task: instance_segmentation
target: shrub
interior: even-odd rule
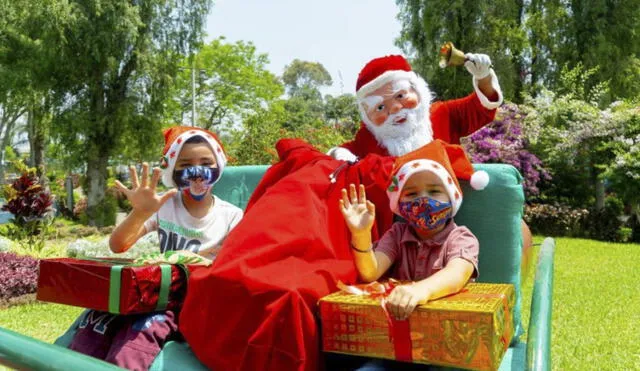
[[[85,215],[87,206],[88,204],[88,199],[85,197],[83,197],[78,199],[78,200],[74,206],[73,214],[75,218],[81,219],[82,216]]]
[[[22,161],[17,161],[14,165],[21,174],[12,184],[4,187],[3,192],[6,203],[1,210],[12,212],[13,218],[7,229],[7,236],[25,247],[38,251],[42,249],[49,231],[53,212],[52,208],[53,200],[50,194],[43,186],[34,168],[28,168]]]
[[[626,227],[622,227],[618,230],[617,235],[617,241],[622,242],[630,242],[633,234],[633,232],[632,228]]]
[[[477,131],[463,140],[463,145],[470,155],[473,162],[478,163],[503,163],[510,164],[519,170],[524,179],[524,188],[527,195],[535,195],[539,193],[538,186],[539,181],[551,179],[549,173],[543,168],[541,160],[527,150],[527,142],[522,130],[522,123],[526,115],[520,111],[516,104],[505,104],[500,109],[495,121]]]
[[[0,252],[0,300],[6,300],[15,297],[35,292],[37,287],[38,265],[38,260],[28,256],[21,256],[11,253]]]
[[[607,241],[624,242],[625,234],[622,230],[623,226],[623,222],[619,218],[622,212],[622,208],[617,199],[610,197],[606,199],[604,208],[600,210],[590,210],[589,215],[585,220],[584,229],[586,233],[586,237],[598,240]]]
[[[524,219],[527,222],[533,233],[557,237],[563,236],[578,237],[583,237],[582,227],[585,219],[590,213],[585,209],[574,208],[564,205],[554,204],[533,204],[531,205],[526,205]]]

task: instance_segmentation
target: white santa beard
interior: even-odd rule
[[[420,98],[420,104],[414,109],[405,109],[393,115],[390,115],[382,125],[376,125],[369,120],[363,104],[358,105],[363,121],[369,130],[374,136],[380,145],[386,148],[389,154],[395,156],[400,156],[415,150],[427,144],[433,140],[433,135],[431,122],[428,114],[432,96],[424,79],[419,77],[410,83],[415,88]],[[393,125],[393,121],[396,117],[406,115],[406,121],[400,125]]]

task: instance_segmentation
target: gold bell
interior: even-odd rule
[[[440,57],[439,65],[442,69],[448,66],[459,66],[464,65],[466,60],[465,53],[460,50],[456,49],[452,42],[447,42],[442,45],[439,53]]]

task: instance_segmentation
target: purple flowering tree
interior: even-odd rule
[[[473,163],[501,163],[510,164],[519,170],[524,179],[524,191],[529,196],[539,194],[538,184],[542,179],[551,180],[548,171],[544,169],[539,158],[527,150],[527,142],[521,126],[525,117],[516,104],[505,104],[498,109],[496,120],[462,140],[462,144],[470,155]]]

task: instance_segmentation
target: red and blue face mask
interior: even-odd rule
[[[209,191],[213,185],[219,178],[219,169],[216,167],[196,166],[192,166],[184,169],[173,171],[173,178],[174,182],[183,193],[183,194],[188,195],[197,201],[202,200]]]
[[[444,202],[438,201],[429,197],[420,197],[409,201],[400,201],[398,205],[398,210],[400,214],[410,225],[419,230],[426,232],[430,232],[440,227],[448,222],[452,217],[452,204],[449,202]]]

